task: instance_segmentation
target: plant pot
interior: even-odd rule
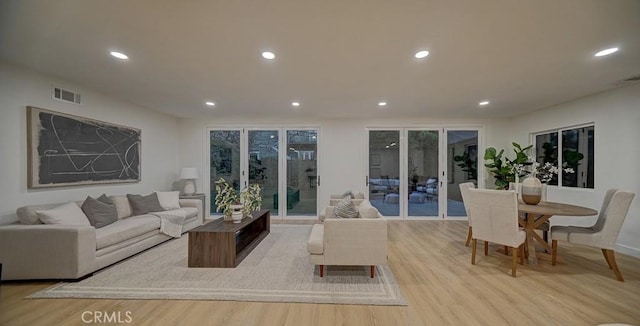
[[[240,211],[236,211],[232,213],[232,217],[233,223],[241,223],[241,222],[243,218],[243,213]]]
[[[526,203],[532,205],[537,205],[541,201],[542,197],[542,184],[540,180],[534,177],[527,177],[522,183],[521,188],[522,200]]]
[[[233,223],[240,223],[243,218],[243,214],[242,211],[244,206],[240,204],[236,205],[230,205],[230,207],[232,210],[232,219]]]

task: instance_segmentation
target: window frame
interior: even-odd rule
[[[557,133],[558,145],[557,159],[559,172],[557,177],[558,181],[558,185],[549,185],[547,186],[577,190],[588,190],[592,191],[596,189],[595,176],[595,153],[596,149],[595,132],[596,126],[594,121],[586,123],[569,126],[550,129],[530,133],[530,144],[533,144],[533,158],[537,161],[538,156],[536,138],[537,136],[554,133]],[[589,187],[571,186],[563,185],[562,178],[563,171],[561,167],[563,160],[563,132],[569,130],[584,128],[588,128],[592,127],[594,132],[593,161],[593,169],[594,173],[593,178],[593,187]],[[588,157],[585,154],[585,159]]]

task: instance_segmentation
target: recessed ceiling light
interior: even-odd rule
[[[378,103],[378,106],[383,107],[387,105],[387,102],[382,101]]]
[[[429,51],[423,50],[422,50],[415,53],[415,58],[420,59],[427,57],[429,55]]]
[[[129,57],[125,54],[120,52],[115,51],[111,51],[110,54],[114,57],[123,60],[127,60],[128,58]]]
[[[208,106],[215,106],[215,103],[211,101],[208,101],[204,103]]]
[[[480,106],[485,106],[491,103],[488,101],[482,101],[480,102],[479,103]]]
[[[300,106],[300,102],[295,102],[295,101],[290,104],[295,107],[299,107]]]
[[[266,59],[271,60],[275,58],[275,54],[271,52],[267,51],[263,52],[262,53],[262,57]]]
[[[605,49],[598,52],[593,56],[597,56],[595,57],[605,56],[616,52],[620,49],[616,48],[607,48],[609,49]]]

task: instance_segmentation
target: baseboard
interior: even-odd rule
[[[640,258],[640,249],[627,246],[619,244],[615,244],[615,251],[618,252],[632,256],[638,258]]]

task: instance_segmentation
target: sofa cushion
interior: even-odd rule
[[[109,199],[115,204],[117,211],[118,215],[118,219],[123,219],[129,217],[133,215],[132,208],[128,199],[125,195],[113,195],[115,196],[110,196]]]
[[[160,205],[157,193],[153,193],[146,196],[137,195],[133,194],[127,194],[127,198],[128,198],[131,205],[133,211],[133,215],[141,215],[146,214],[150,212],[156,212],[166,210]]]
[[[311,254],[324,254],[324,224],[315,224],[312,229],[308,242],[307,250]]]
[[[342,194],[341,197],[342,198],[349,197],[350,199],[354,199],[354,195],[352,191],[350,190],[348,190]]]
[[[21,224],[31,225],[38,224],[43,224],[39,218],[37,214],[37,210],[46,210],[54,208],[61,205],[58,203],[54,204],[50,204],[34,205],[24,206],[17,209],[17,217]]]
[[[91,225],[97,228],[100,228],[110,224],[118,220],[118,216],[116,206],[105,196],[107,195],[103,195],[97,199],[95,199],[89,196],[87,197],[81,207],[82,211],[84,212],[88,219]]]
[[[341,218],[357,218],[358,216],[358,211],[355,205],[349,197],[345,197],[344,199],[339,202],[336,206],[335,213],[336,217]]]
[[[138,236],[143,234],[160,228],[160,220],[158,217],[151,215],[140,215],[120,220],[104,227],[96,230],[96,249],[101,249]]]
[[[198,213],[198,208],[192,207],[181,207],[180,209],[184,210],[187,214],[186,215],[186,219],[189,219],[193,217],[197,217]]]
[[[181,208],[179,202],[179,196],[180,192],[178,191],[174,191],[162,192],[156,191],[155,193],[157,194],[160,205],[166,210],[178,209]]]
[[[80,208],[75,202],[69,202],[51,209],[45,210],[37,210],[36,212],[40,220],[45,224],[54,224],[77,225],[90,225],[89,221],[86,216]]]
[[[373,207],[369,201],[365,200],[358,206],[358,212],[360,217],[363,218],[378,218],[378,214],[379,214],[378,210],[374,207]]]

